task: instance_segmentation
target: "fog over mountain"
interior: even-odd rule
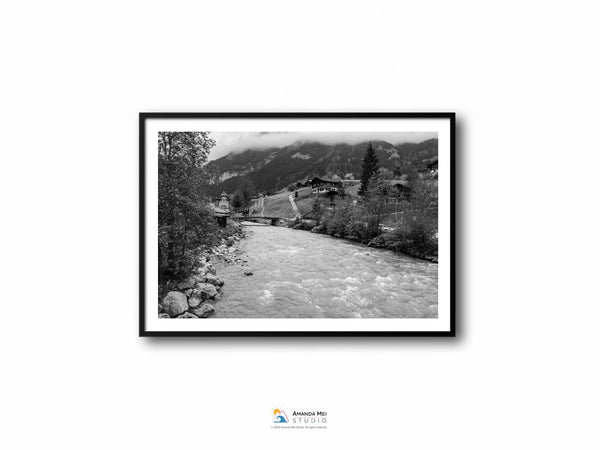
[[[216,141],[216,146],[210,151],[209,160],[215,160],[231,153],[238,153],[250,149],[254,150],[285,147],[297,143],[314,142],[331,145],[342,144],[354,145],[360,143],[370,141],[385,141],[393,145],[397,145],[405,143],[418,143],[427,140],[437,138],[437,132],[313,132],[210,132],[211,137]]]

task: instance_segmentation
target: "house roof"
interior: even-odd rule
[[[220,195],[220,197],[224,196],[229,197],[229,196],[224,190]]]
[[[341,180],[339,179],[335,179],[317,176],[318,177],[315,177],[311,180],[310,180],[312,184],[315,180],[319,180],[323,182],[336,183],[334,184],[341,183]]]

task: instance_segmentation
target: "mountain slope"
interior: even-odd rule
[[[224,190],[230,193],[236,190],[241,178],[248,177],[259,192],[273,192],[308,176],[322,175],[359,178],[361,171],[361,164],[368,142],[353,145],[347,144],[332,145],[315,142],[303,142],[280,148],[258,149],[251,149],[238,153],[233,153],[209,163],[209,168],[222,174],[220,183],[214,186],[212,195],[216,195]],[[436,156],[438,144],[437,138],[418,143],[403,143],[395,146],[385,141],[372,141],[380,166],[398,173],[406,173],[412,165],[421,164],[422,160]]]

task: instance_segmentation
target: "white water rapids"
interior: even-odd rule
[[[247,237],[236,244],[249,263],[243,267],[237,264],[216,263],[217,275],[224,281],[223,296],[215,305],[217,318],[364,318],[381,317],[394,318],[409,317],[414,318],[437,317],[438,277],[437,264],[419,260],[387,250],[375,249],[351,242],[305,231],[269,226],[245,226]],[[251,270],[253,276],[244,275],[244,270]]]

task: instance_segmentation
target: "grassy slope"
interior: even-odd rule
[[[264,203],[264,217],[271,217],[294,218],[295,214],[291,205],[289,201],[289,196],[290,192],[283,193],[277,194],[265,198]]]
[[[309,214],[312,210],[314,202],[314,197],[306,197],[308,198],[298,199],[296,200],[296,204],[300,213],[300,214],[305,215]]]
[[[312,211],[314,201],[316,197],[312,195],[312,191],[311,188],[303,188],[298,190],[298,196],[295,200],[296,205],[301,215],[305,215]]]

